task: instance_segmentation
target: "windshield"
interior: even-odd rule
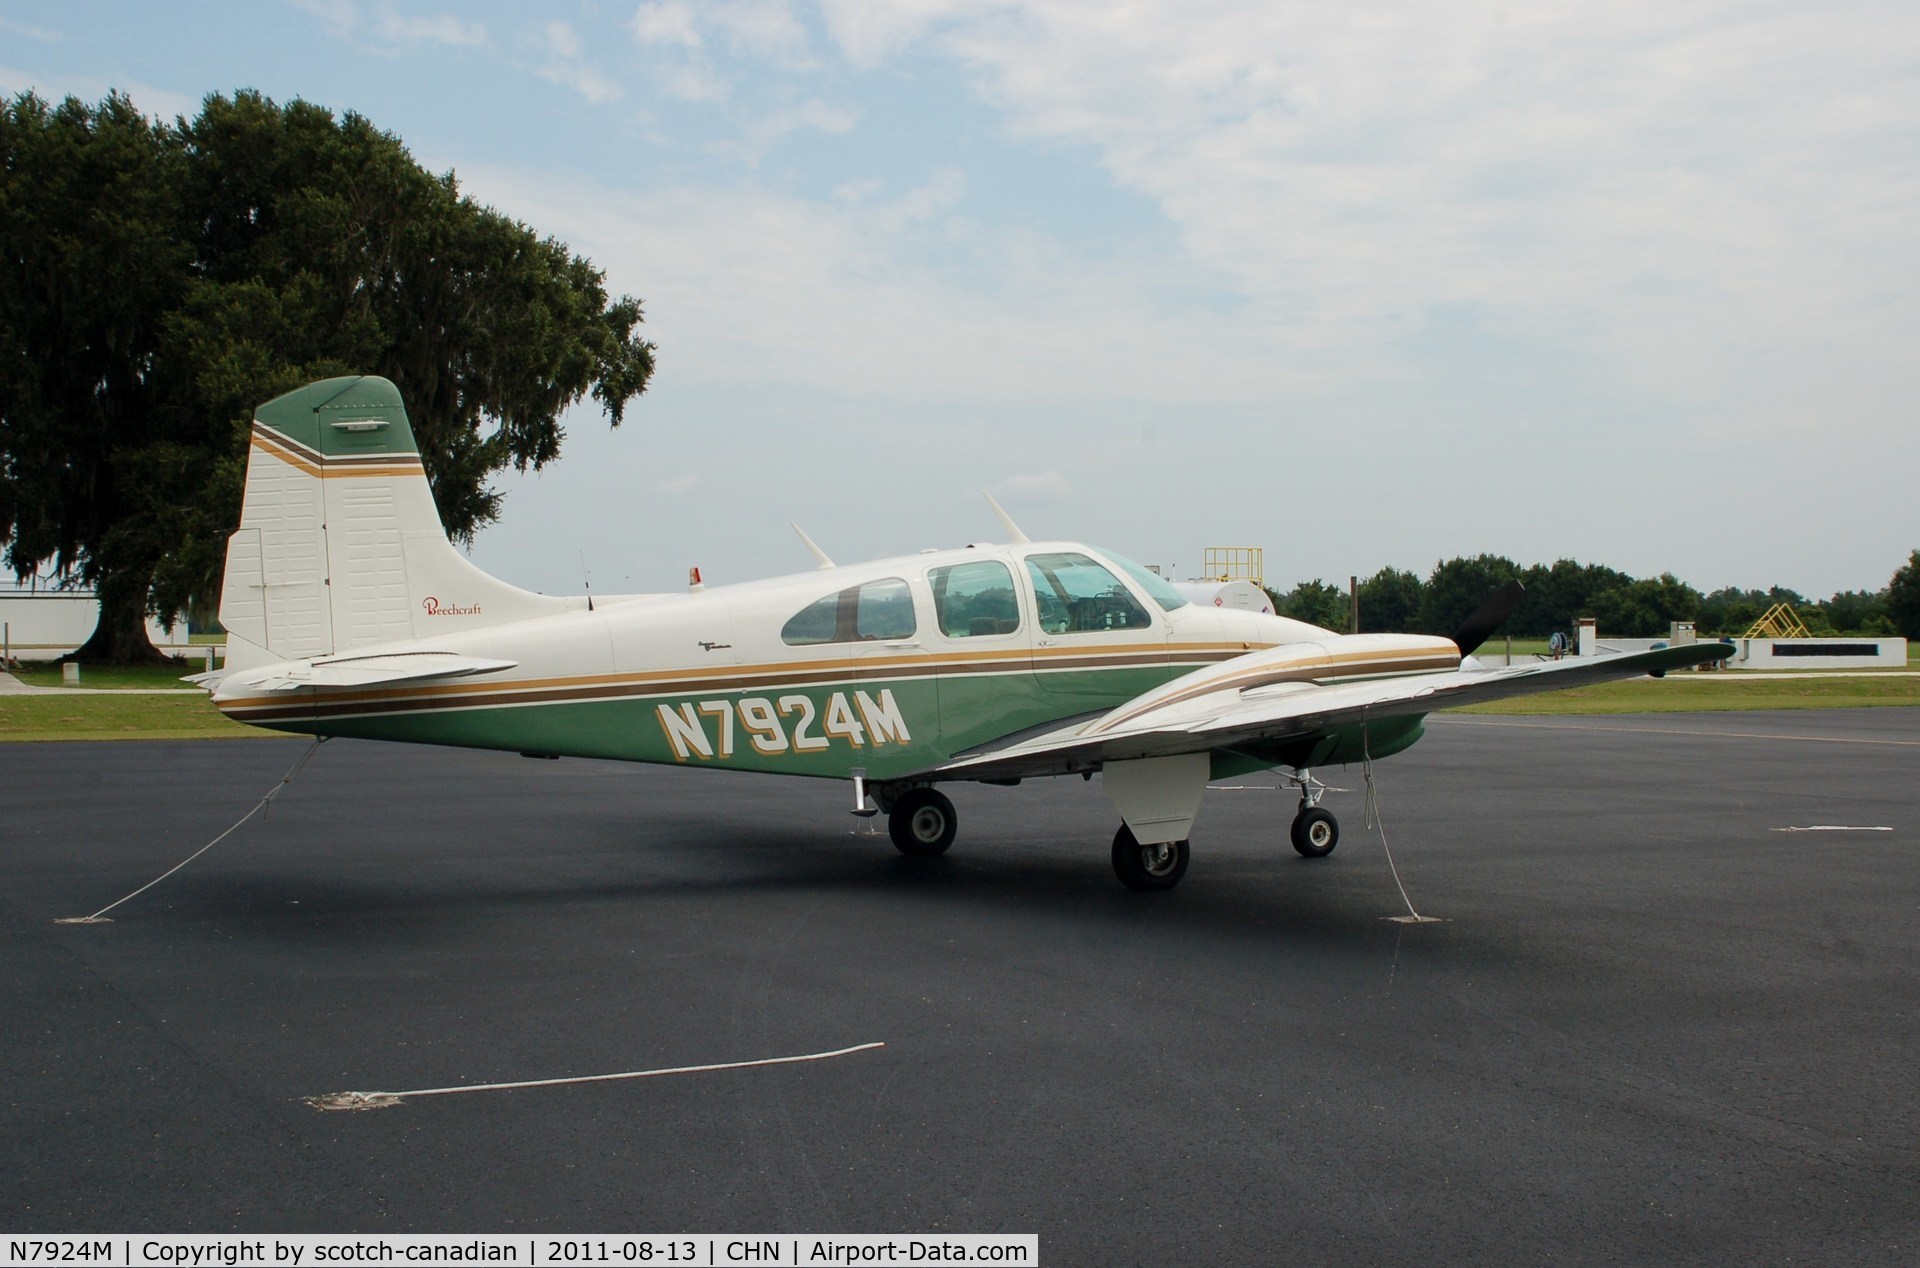
[[[1165,611],[1170,612],[1188,604],[1189,600],[1164,579],[1141,565],[1110,551],[1103,551],[1107,559],[1132,579]]]
[[[1029,555],[1025,563],[1033,585],[1040,628],[1048,634],[1059,634],[1143,628],[1151,623],[1146,611],[1113,573],[1084,554],[1068,552]]]

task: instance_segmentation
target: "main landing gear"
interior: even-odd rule
[[[926,857],[942,854],[953,844],[957,830],[957,816],[951,799],[930,787],[910,788],[894,799],[889,812],[889,834],[896,848],[904,855]]]
[[[1297,777],[1302,793],[1300,807],[1290,826],[1290,840],[1297,853],[1306,858],[1323,858],[1330,854],[1339,843],[1339,826],[1336,818],[1329,812],[1319,808],[1318,804],[1325,791],[1325,786],[1311,776],[1310,771],[1301,769]]]
[[[903,855],[931,858],[945,853],[956,839],[957,814],[950,798],[933,788],[920,785],[889,796],[892,789],[876,789],[876,798],[887,813],[890,839]],[[1123,825],[1112,840],[1112,866],[1119,881],[1130,890],[1152,892],[1172,890],[1183,879],[1191,860],[1188,840],[1141,845],[1130,828]],[[1301,788],[1301,803],[1288,831],[1292,847],[1304,858],[1325,858],[1337,847],[1340,831],[1336,816],[1317,805],[1327,789],[1303,769],[1294,778]],[[866,807],[864,782],[857,784],[860,806]]]
[[[1137,891],[1164,891],[1174,888],[1183,877],[1190,861],[1190,844],[1185,840],[1143,846],[1136,839],[1131,829],[1123,825],[1115,836],[1112,848],[1112,865],[1118,878],[1127,888]]]

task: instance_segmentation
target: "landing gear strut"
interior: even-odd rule
[[[1311,776],[1310,770],[1301,769],[1297,777],[1302,793],[1300,807],[1290,826],[1290,840],[1297,853],[1306,858],[1322,858],[1331,853],[1339,842],[1339,826],[1337,820],[1330,812],[1319,808],[1318,804],[1326,788]]]
[[[1144,846],[1139,844],[1130,828],[1123,825],[1115,836],[1112,849],[1112,863],[1118,879],[1128,888],[1137,891],[1168,891],[1178,884],[1188,867],[1190,856],[1189,844],[1185,840]]]
[[[889,815],[889,834],[895,846],[902,853],[911,856],[935,856],[945,852],[954,841],[957,830],[957,815],[951,800],[931,787],[910,788],[893,800]]]

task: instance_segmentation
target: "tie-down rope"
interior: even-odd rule
[[[104,914],[140,895],[174,874],[218,844],[255,815],[263,811],[278,793],[290,783],[293,778],[323,743],[330,737],[323,736],[316,739],[274,787],[250,810],[221,834],[168,870],[139,888],[89,916],[58,918],[55,923],[76,924],[112,923]]]
[[[1388,841],[1380,811],[1377,790],[1373,775],[1370,751],[1368,722],[1363,713],[1362,726],[1363,756],[1363,774],[1365,785],[1365,808],[1364,827],[1378,832],[1393,878],[1409,914],[1405,917],[1390,917],[1386,918],[1404,923],[1426,923],[1439,922],[1441,918],[1424,916],[1415,909],[1401,880]]]

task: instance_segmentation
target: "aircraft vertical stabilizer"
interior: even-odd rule
[[[241,526],[229,539],[220,615],[229,635],[228,669],[339,654],[387,642],[422,638],[566,611],[569,600],[521,591],[478,570],[449,541],[441,524],[398,389],[383,377],[353,376],[320,381],[265,403],[253,423]]]

